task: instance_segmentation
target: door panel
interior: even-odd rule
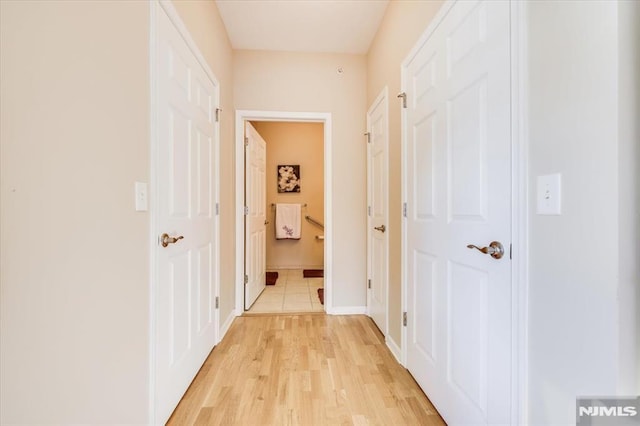
[[[248,214],[246,218],[246,248],[245,268],[247,279],[245,287],[245,309],[249,309],[267,285],[265,280],[266,268],[266,142],[249,122],[247,122],[245,132],[247,142],[246,151],[246,178],[247,186],[245,191]]]
[[[405,191],[408,207],[404,239],[406,258],[405,270],[407,294],[407,366],[448,424],[508,424],[510,419],[511,329],[510,261],[507,255],[499,260],[467,248],[468,243],[486,247],[492,240],[501,241],[508,250],[511,234],[509,2],[459,1],[454,4],[433,33],[407,62],[403,70],[403,82],[409,106],[405,111]]]
[[[198,325],[197,332],[200,333],[206,331],[207,326],[212,323],[213,319],[214,306],[215,295],[213,285],[213,280],[211,274],[211,265],[209,261],[212,257],[212,247],[210,243],[198,249],[196,272],[197,270],[198,296],[199,303],[198,310]]]
[[[169,417],[216,342],[217,334],[215,299],[217,292],[216,272],[217,220],[212,207],[217,197],[215,190],[217,140],[217,125],[213,119],[213,111],[218,100],[218,86],[208,76],[163,9],[159,8],[157,16],[157,61],[154,65],[157,148],[157,166],[156,191],[157,195],[156,230],[158,237],[165,232],[173,237],[184,236],[166,247],[158,244],[155,250],[156,273],[155,314],[155,423],[164,423]]]
[[[434,304],[435,296],[435,258],[427,254],[416,251],[413,265],[416,269],[412,292],[415,296],[410,310],[415,313],[416,323],[421,324],[421,327],[412,327],[413,333],[410,340],[415,350],[419,351],[422,358],[428,361],[434,362],[436,358],[435,331],[435,325],[436,325]]]
[[[486,220],[487,200],[486,134],[483,127],[487,123],[486,110],[486,78],[480,80],[454,94],[448,99],[447,112],[447,122],[449,126],[448,154],[449,162],[448,168],[450,177],[449,188],[449,209],[452,220]],[[457,126],[456,123],[465,123]]]

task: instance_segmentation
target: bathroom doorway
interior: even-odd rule
[[[331,250],[327,231],[330,227],[330,215],[327,207],[329,180],[327,158],[328,146],[327,137],[330,133],[330,122],[320,113],[313,118],[280,117],[238,112],[236,126],[243,148],[237,157],[237,186],[241,197],[237,197],[242,214],[237,222],[238,240],[242,243],[236,267],[241,278],[236,291],[238,316],[244,313],[325,312],[330,292],[330,267],[326,261]],[[251,157],[261,151],[253,147],[264,145],[265,159]]]

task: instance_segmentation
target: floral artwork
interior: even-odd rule
[[[300,192],[300,165],[278,165],[278,193]]]
[[[293,228],[290,227],[285,225],[282,228],[285,232],[288,238],[293,238],[293,232],[294,232]]]

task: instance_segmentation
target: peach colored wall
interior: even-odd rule
[[[443,3],[443,1],[415,1],[393,0],[389,4],[380,27],[373,41],[367,56],[367,106],[372,103],[386,85],[389,90],[389,222],[388,228],[389,236],[389,336],[399,347],[401,343],[401,193],[401,130],[400,126],[401,116],[400,104],[396,97],[400,90],[400,69],[401,63],[427,27]]]
[[[267,228],[266,253],[266,264],[268,269],[295,269],[302,268],[311,269],[323,267],[323,241],[316,240],[315,236],[324,234],[323,230],[303,218],[308,215],[324,223],[324,132],[323,123],[251,122],[267,143],[267,165],[266,172],[267,218],[270,222]],[[308,204],[302,209],[301,240],[275,240],[275,210],[271,207],[271,203],[291,203]],[[301,193],[277,193],[277,165],[300,164]]]
[[[331,157],[333,174],[332,195],[334,252],[331,259],[325,259],[325,263],[331,262],[333,287],[332,298],[334,308],[344,308],[351,312],[353,307],[364,309],[366,302],[366,148],[363,134],[366,128],[366,61],[363,55],[246,51],[234,51],[234,95],[236,109],[245,110],[316,112],[327,112],[332,114],[332,152]],[[343,70],[342,75],[336,71],[340,66]]]

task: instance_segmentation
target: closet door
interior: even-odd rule
[[[403,84],[407,104],[404,117],[405,194],[407,205],[404,236],[407,321],[407,366],[448,424],[509,424],[511,405],[511,265],[509,251],[511,239],[510,40],[509,21],[509,1],[456,1],[434,31],[418,45],[403,67]],[[505,254],[495,252],[493,257],[469,246],[489,247],[492,242],[503,247]]]
[[[217,179],[218,125],[215,120],[215,110],[218,104],[219,87],[205,70],[162,6],[157,6],[156,34],[157,60],[153,65],[155,130],[157,136],[156,183],[154,192],[157,196],[154,227],[157,240],[154,255],[154,335],[155,348],[154,367],[155,423],[163,425],[169,417],[217,341],[218,320],[216,306],[218,266],[218,217],[216,213]]]
[[[386,336],[388,331],[388,244],[389,236],[388,229],[389,225],[388,214],[388,91],[386,87],[373,103],[367,114],[367,121],[368,143],[367,149],[368,179],[368,228],[367,232],[368,242],[368,277],[367,310],[369,315],[374,321],[381,332]]]

